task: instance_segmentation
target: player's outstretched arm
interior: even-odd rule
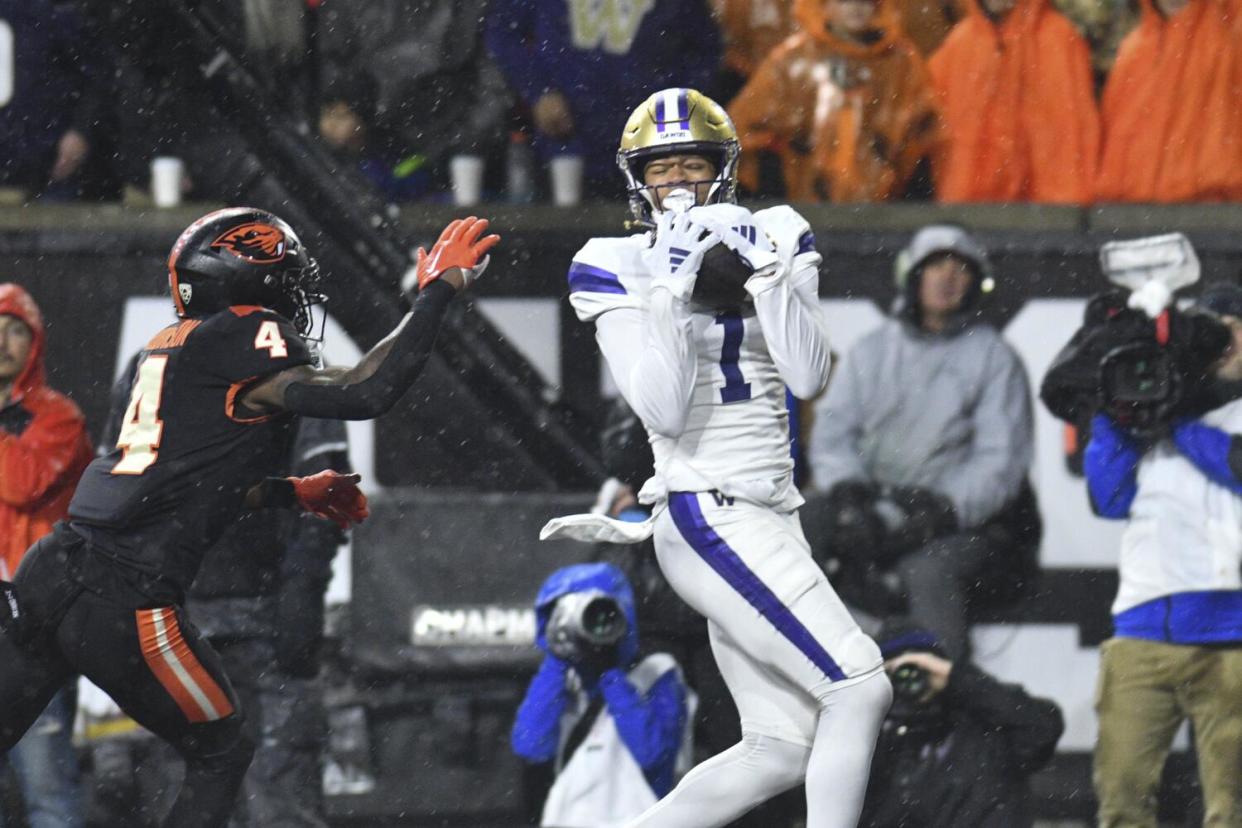
[[[411,310],[392,333],[373,348],[352,368],[299,366],[282,371],[254,385],[240,397],[246,409],[261,414],[287,411],[311,417],[354,420],[371,419],[388,411],[418,377],[431,351],[441,321],[451,299],[480,275],[488,263],[488,252],[501,238],[496,235],[483,236],[488,220],[471,217],[450,222],[430,252],[419,249],[417,273],[418,291]]]

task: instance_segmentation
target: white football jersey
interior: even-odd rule
[[[818,300],[818,268],[821,260],[808,222],[791,208],[780,206],[756,212],[750,218],[774,244],[785,268],[786,289],[747,304],[743,312],[693,312],[690,319],[696,363],[685,429],[676,437],[665,436],[647,427],[655,458],[656,476],[644,490],[644,500],[659,499],[668,491],[715,491],[780,508],[796,508],[802,501],[793,485],[786,384],[799,388],[794,379],[783,375],[773,354],[774,337],[763,327],[780,325],[785,339],[793,328],[806,340],[789,347],[792,359],[806,363],[793,371],[814,376],[800,385],[816,391],[827,381],[827,347]],[[651,276],[641,257],[651,238],[644,234],[627,237],[591,239],[576,255],[569,271],[570,301],[580,319],[602,325],[612,323],[600,318],[613,311],[642,311],[642,317],[620,314],[615,318],[645,321]],[[604,350],[617,385],[632,406],[644,380],[641,372],[630,372],[628,360],[645,346],[641,330],[636,323],[630,340],[634,354]],[[811,322],[798,326],[789,323],[791,310]]]

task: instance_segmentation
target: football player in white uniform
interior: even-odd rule
[[[658,560],[667,579],[682,598],[707,618],[713,652],[741,716],[743,741],[691,770],[672,792],[629,825],[645,827],[723,826],[759,803],[806,780],[809,828],[856,826],[878,728],[892,698],[877,646],[861,631],[813,560],[796,511],[803,501],[793,481],[785,388],[801,399],[815,397],[827,383],[831,359],[818,298],[819,255],[808,222],[787,205],[752,213],[734,202],[739,145],[734,127],[721,106],[693,89],[658,91],[633,112],[623,132],[618,162],[629,183],[631,211],[651,231],[623,238],[593,238],[576,255],[569,271],[570,300],[580,319],[595,322],[598,340],[618,388],[648,429],[655,458],[655,475],[642,489],[640,500],[654,507],[647,525],[613,523],[602,517],[574,516],[551,522],[543,535],[629,541],[654,533]]]

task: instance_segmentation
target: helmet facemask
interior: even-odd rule
[[[313,308],[324,305],[328,298],[321,290],[321,278],[319,265],[314,259],[308,256],[309,263],[305,266],[270,274],[264,278],[264,283],[273,289],[278,297],[271,302],[271,308],[290,320],[300,335],[311,341],[322,341],[326,320],[326,308],[321,316],[318,336],[311,336],[315,326]]]
[[[669,191],[679,188],[677,184],[646,185],[643,171],[650,162],[673,155],[698,155],[708,159],[716,169],[716,177],[708,181],[687,182],[683,188],[691,190],[696,196],[696,203],[710,204],[719,203],[736,203],[736,168],[739,153],[735,144],[728,146],[688,144],[683,146],[627,154],[618,152],[618,164],[626,178],[631,212],[641,226],[654,227],[654,216],[662,211],[658,205],[655,191],[657,187]],[[699,202],[697,198],[700,187],[708,186],[706,198]]]

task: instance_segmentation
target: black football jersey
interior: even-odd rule
[[[290,413],[250,418],[237,409],[237,396],[257,380],[290,367],[314,362],[309,346],[284,317],[261,307],[243,306],[169,326],[154,337],[140,354],[129,401],[113,451],[89,464],[69,508],[69,521],[106,553],[184,591],[192,581],[206,550],[237,517],[248,489],[287,463],[294,418]]]

